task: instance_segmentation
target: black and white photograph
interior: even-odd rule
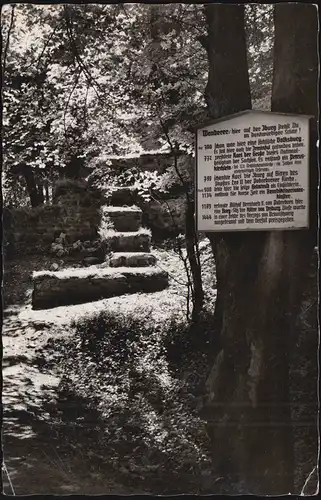
[[[311,2],[237,3],[211,1],[174,3],[7,3],[1,8],[2,208],[2,493],[7,496],[52,495],[89,495],[144,496],[198,495],[315,496],[319,493],[319,230],[319,7]]]

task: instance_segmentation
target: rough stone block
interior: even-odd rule
[[[163,289],[168,286],[168,275],[165,271],[161,271],[151,267],[147,268],[99,268],[95,266],[85,268],[71,268],[56,272],[46,271],[34,272],[33,279],[34,288],[32,298],[32,303],[33,309],[45,309],[59,306],[84,303],[129,293],[136,293],[140,292],[149,293],[155,292]]]
[[[149,252],[150,248],[151,238],[150,232],[147,230],[142,230],[135,232],[119,232],[111,230],[106,233],[104,240],[104,242],[109,251],[118,252]]]
[[[133,232],[139,229],[141,225],[142,213],[141,209],[135,206],[130,207],[108,206],[104,206],[102,210],[103,217],[108,217],[113,224],[115,230],[123,232],[128,231]]]
[[[150,253],[136,252],[117,252],[112,254],[109,260],[109,265],[112,267],[140,267],[151,266],[155,265],[156,261],[156,257]]]

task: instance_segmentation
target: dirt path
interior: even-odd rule
[[[98,301],[93,303],[58,308],[42,311],[32,311],[29,298],[19,306],[8,308],[4,311],[3,326],[3,447],[5,467],[3,474],[4,493],[21,495],[40,494],[113,494],[124,495],[145,493],[127,485],[129,478],[117,473],[106,461],[106,456],[98,457],[96,448],[99,434],[92,437],[83,437],[84,429],[75,429],[78,414],[82,411],[81,404],[73,403],[74,408],[68,408],[68,403],[59,401],[58,385],[60,381],[59,364],[54,342],[70,334],[70,321],[110,308],[129,312],[142,306],[146,309],[146,296],[137,294]],[[151,313],[166,317],[174,299],[166,293],[159,292],[149,295],[148,303]],[[98,420],[87,416],[89,422]]]
[[[88,313],[88,308],[95,311],[98,307],[104,307],[103,301],[99,301],[103,303],[83,308],[79,306],[68,308],[69,313],[63,308],[47,311],[32,311],[29,304],[5,310],[3,328],[3,437],[4,468],[3,475],[3,493],[8,494],[26,495],[35,494],[127,494],[139,493],[132,488],[118,484],[113,469],[109,470],[105,460],[100,461],[92,457],[96,442],[90,441],[79,442],[79,432],[74,437],[73,428],[75,423],[71,417],[57,425],[57,420],[53,421],[52,415],[60,411],[61,407],[57,390],[60,380],[59,367],[55,365],[55,352],[50,345],[54,341],[69,334],[69,324],[72,318]]]

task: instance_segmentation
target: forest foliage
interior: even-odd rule
[[[2,10],[3,132],[3,148],[4,164],[3,173],[4,199],[7,206],[36,205],[51,201],[51,189],[55,180],[63,176],[78,178],[89,173],[85,168],[108,165],[109,156],[138,155],[147,150],[170,151],[174,149],[193,155],[194,127],[208,117],[204,95],[208,72],[207,56],[202,44],[206,29],[203,7],[198,4],[112,4],[46,5],[26,4],[8,5]],[[249,70],[254,106],[267,108],[271,82],[273,33],[272,6],[249,4],[246,8],[246,20]],[[165,182],[172,183],[170,174]]]

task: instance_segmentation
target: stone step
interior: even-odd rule
[[[137,190],[134,186],[122,187],[118,187],[114,186],[111,191],[111,193],[109,189],[103,196],[105,201],[106,202],[111,205],[117,206],[132,205],[136,202],[137,196]]]
[[[105,233],[103,237],[103,241],[108,251],[117,252],[150,252],[151,235],[150,231],[146,229],[140,229],[139,231],[133,232],[120,232],[113,230],[109,230]]]
[[[116,252],[111,255],[109,262],[110,267],[140,267],[151,266],[155,265],[156,261],[156,257],[150,253],[138,252]]]
[[[83,259],[82,263],[84,266],[88,266],[95,265],[99,264],[103,262],[103,259],[98,258],[94,256],[88,256]]]
[[[123,232],[135,232],[141,227],[142,212],[140,208],[136,206],[121,207],[119,206],[102,206],[102,218],[108,217],[112,223],[115,230]]]
[[[34,288],[32,296],[32,305],[33,309],[45,309],[74,304],[89,302],[120,295],[139,292],[150,293],[162,290],[168,286],[168,274],[164,271],[158,270],[152,267],[140,268],[126,268],[122,267],[116,268],[99,268],[95,266],[85,268],[71,268],[56,272],[46,271],[33,272],[33,282]]]

